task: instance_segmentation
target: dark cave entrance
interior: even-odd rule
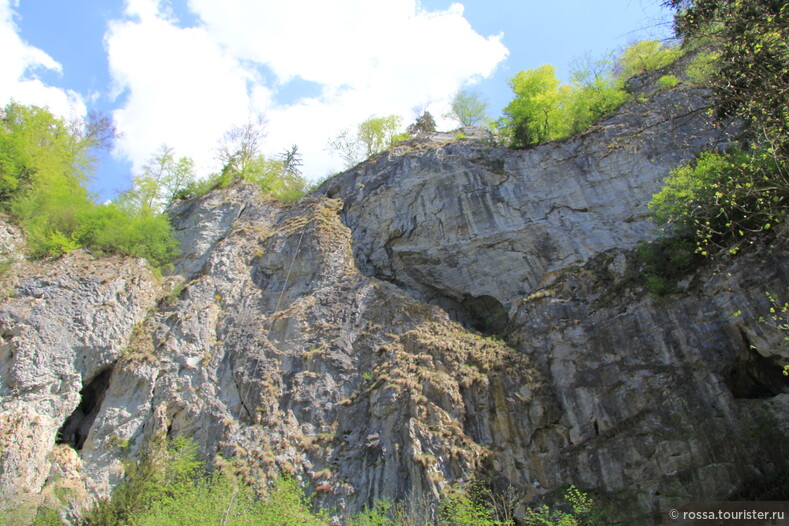
[[[486,335],[492,335],[499,334],[505,330],[509,320],[507,311],[504,307],[498,300],[491,296],[484,295],[477,297],[468,297],[464,299],[461,305],[465,313],[465,319],[459,320],[466,325]]]
[[[744,344],[742,350],[738,353],[736,363],[727,368],[723,375],[726,383],[735,398],[746,399],[768,398],[783,393],[789,393],[789,377],[784,375],[782,367],[760,354],[754,349],[746,334],[741,334]]]
[[[100,409],[108,387],[112,373],[112,366],[97,374],[80,392],[81,402],[72,414],[66,419],[57,436],[56,443],[69,445],[78,451],[81,450],[97,415]]]

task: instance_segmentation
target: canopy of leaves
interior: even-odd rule
[[[401,125],[401,118],[395,114],[383,117],[372,116],[358,125],[355,134],[350,130],[344,130],[328,142],[328,149],[337,153],[344,162],[347,168],[351,168],[363,160],[379,153],[394,145],[403,138],[399,132]]]
[[[463,126],[471,126],[483,124],[488,121],[487,111],[488,105],[479,94],[473,91],[463,90],[459,90],[455,95],[452,101],[450,112],[445,115],[445,117],[453,119]]]
[[[407,127],[407,133],[411,136],[422,136],[427,135],[436,131],[436,124],[432,114],[428,111],[424,111],[416,120],[416,121]]]
[[[132,189],[120,196],[119,202],[123,203],[123,207],[129,209],[149,210],[155,213],[161,213],[167,205],[188,186],[194,183],[196,177],[193,160],[187,156],[176,159],[174,149],[166,145],[162,145],[159,150],[147,161],[143,168],[142,174],[134,178]]]
[[[117,204],[96,205],[85,187],[93,169],[94,152],[109,145],[114,133],[107,119],[93,116],[86,121],[67,122],[52,115],[48,110],[33,106],[24,106],[12,102],[3,109],[0,130],[0,205],[25,229],[31,257],[59,256],[79,247],[86,247],[96,251],[145,257],[155,266],[166,264],[177,250],[167,217],[157,214],[152,207],[121,206]]]
[[[719,102],[717,113],[720,118],[739,117],[745,121],[751,139],[767,143],[784,157],[789,153],[789,137],[786,132],[789,121],[789,31],[789,4],[784,0],[665,0],[665,4],[678,10],[675,22],[676,32],[687,40],[704,39],[718,49],[720,53],[715,71],[711,78],[711,84]]]
[[[670,226],[669,234],[694,240],[700,254],[712,254],[711,248],[728,247],[733,253],[750,234],[767,231],[789,214],[789,145],[787,99],[789,91],[789,8],[783,0],[669,0],[663,3],[679,10],[675,19],[676,32],[691,46],[703,42],[708,49],[695,70],[687,73],[705,78],[714,91],[717,116],[721,119],[737,118],[744,126],[741,148],[724,153],[716,151],[703,153],[692,163],[672,171],[663,190],[654,196],[649,206],[657,223]]]
[[[675,236],[685,236],[696,240],[699,252],[707,254],[711,246],[722,246],[734,240],[742,239],[752,233],[768,230],[785,216],[789,207],[789,165],[771,151],[754,149],[749,151],[735,150],[724,153],[713,151],[703,153],[696,161],[673,170],[666,181],[665,187],[655,195],[649,205],[656,222],[663,225],[670,225]]]
[[[572,85],[561,85],[555,74],[553,66],[545,65],[534,70],[522,71],[511,80],[510,84],[516,96],[504,110],[504,117],[498,125],[511,139],[513,147],[525,147],[568,137],[583,131],[596,121],[610,113],[631,97],[625,92],[622,78],[613,75],[612,62],[605,60],[588,60],[575,66]]]
[[[645,40],[636,43],[626,48],[621,54],[616,63],[615,71],[617,75],[625,79],[644,73],[662,68],[673,62],[681,56],[682,52],[679,48],[664,46],[660,41],[654,40]]]
[[[302,157],[295,144],[277,158],[269,158],[262,154],[261,150],[265,136],[265,119],[260,115],[241,126],[234,127],[224,134],[216,150],[216,159],[224,165],[221,171],[203,180],[185,178],[186,184],[170,185],[165,187],[170,198],[189,199],[201,196],[214,189],[227,187],[235,182],[244,181],[256,184],[265,192],[282,201],[291,202],[303,196],[307,184],[301,173]]]

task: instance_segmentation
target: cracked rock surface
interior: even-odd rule
[[[482,132],[468,129],[464,140],[442,133],[395,149],[325,183],[315,195],[290,205],[276,202],[251,185],[238,184],[171,207],[170,212],[183,249],[170,274],[157,279],[139,259],[95,258],[79,251],[57,261],[30,262],[14,256],[0,286],[0,487],[3,508],[42,505],[58,507],[70,522],[97,497],[106,496],[123,478],[123,460],[135,460],[158,435],[193,437],[210,466],[224,458],[243,479],[260,484],[283,472],[298,477],[316,504],[346,515],[379,498],[399,499],[413,492],[436,496],[450,485],[478,477],[497,489],[513,488],[522,503],[561,492],[569,483],[591,493],[617,517],[650,525],[669,502],[733,497],[758,482],[786,473],[789,388],[780,368],[789,362],[789,350],[780,330],[758,321],[772,306],[764,292],[784,293],[789,285],[788,249],[782,234],[739,255],[719,258],[677,284],[675,293],[656,298],[643,289],[633,245],[654,235],[644,207],[669,168],[721,136],[703,120],[664,121],[666,114],[697,107],[704,93],[658,94],[655,106],[633,104],[581,137],[518,152],[492,145]],[[2,223],[0,237],[8,255],[21,251],[22,233]],[[475,324],[502,337],[487,337],[471,329]]]
[[[480,129],[466,128],[467,139],[455,140],[453,134],[439,134],[395,148],[324,183],[317,194],[344,199],[343,219],[353,232],[354,254],[362,272],[399,284],[420,299],[444,306],[461,319],[477,310],[467,302],[480,298],[494,298],[508,311],[514,301],[544,285],[555,272],[613,248],[629,248],[655,233],[646,205],[670,169],[704,149],[726,141],[723,131],[711,126],[704,112],[697,111],[709,102],[704,90],[658,93],[647,103],[629,102],[614,115],[580,136],[519,151],[495,145]]]

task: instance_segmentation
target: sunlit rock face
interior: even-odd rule
[[[521,505],[576,484],[620,517],[651,523],[668,501],[731,498],[786,470],[783,432],[789,425],[789,398],[781,367],[789,355],[781,330],[758,321],[771,307],[765,291],[782,293],[789,283],[785,243],[778,237],[737,256],[719,257],[675,285],[676,292],[657,298],[643,288],[635,245],[656,235],[645,206],[671,168],[705,147],[726,141],[718,129],[691,111],[704,103],[703,91],[658,92],[650,104],[633,102],[582,136],[526,150],[506,149],[481,130],[435,135],[402,145],[328,181],[312,196],[290,205],[276,202],[251,185],[238,184],[171,207],[169,212],[183,249],[167,275],[157,278],[141,260],[93,257],[80,251],[57,261],[31,263],[15,256],[0,283],[0,487],[5,505],[58,505],[69,520],[123,480],[123,460],[135,459],[161,436],[193,437],[210,467],[224,458],[244,480],[259,484],[285,471],[299,478],[316,503],[346,515],[379,498],[400,499],[417,493],[435,497],[451,485],[477,477],[496,491],[513,490]],[[12,254],[20,251],[21,233],[4,224],[0,238]]]
[[[614,248],[629,248],[654,234],[655,227],[648,218],[647,204],[670,169],[706,148],[724,143],[726,134],[709,123],[704,112],[695,111],[709,103],[702,90],[657,93],[649,103],[632,102],[582,136],[519,151],[495,145],[481,129],[465,129],[467,138],[458,140],[454,134],[440,134],[396,148],[326,182],[317,193],[344,199],[343,219],[352,231],[355,260],[363,272],[401,285],[417,297],[458,310],[458,317],[475,311],[473,303],[478,298],[494,298],[508,310],[514,301],[541,287],[556,271],[585,262],[596,254]]]

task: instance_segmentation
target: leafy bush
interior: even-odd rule
[[[395,114],[383,117],[372,116],[357,125],[355,133],[348,129],[341,131],[338,136],[330,140],[327,145],[329,150],[337,153],[345,163],[346,168],[351,168],[363,160],[382,152],[388,148],[409,137],[408,133],[400,134],[401,118]]]
[[[784,1],[764,0],[664,0],[665,4],[677,9],[675,24],[676,32],[687,41],[704,40],[719,53],[710,76],[710,84],[717,98],[716,110],[719,118],[738,117],[743,121],[750,139],[772,148],[782,156],[789,155],[789,114],[786,110],[789,96],[789,75],[786,70],[789,59],[789,9]]]
[[[527,510],[526,524],[530,526],[592,526],[602,524],[602,519],[599,511],[595,508],[593,500],[585,493],[579,490],[574,486],[570,486],[564,495],[564,503],[557,507],[551,508],[545,505]],[[567,512],[562,507],[568,508]]]
[[[47,109],[10,103],[3,109],[0,130],[0,206],[5,208],[26,232],[31,257],[61,256],[77,248],[84,247],[105,253],[123,254],[146,258],[155,266],[165,265],[176,253],[176,243],[166,217],[154,213],[151,207],[133,206],[127,201],[122,205],[95,205],[85,186],[92,169],[94,158],[93,150],[105,146],[114,133],[104,119],[68,123],[53,116]]]
[[[648,290],[653,294],[661,296],[674,291],[676,282],[690,273],[700,262],[700,256],[696,251],[696,246],[693,238],[681,237],[672,237],[671,236],[640,244],[637,248],[638,257],[644,282]]]
[[[388,501],[377,500],[372,507],[367,507],[358,513],[348,521],[346,526],[396,526],[395,521],[389,517],[390,511],[392,507],[392,503]]]
[[[748,234],[767,230],[786,216],[789,196],[789,172],[786,163],[771,150],[733,150],[725,153],[710,151],[703,153],[693,162],[673,170],[667,179],[665,187],[651,199],[649,207],[657,223],[667,226],[674,235],[695,239],[699,253],[707,254],[710,246],[722,246],[729,241],[742,238]]]
[[[682,54],[681,48],[675,47],[668,47],[656,40],[645,40],[636,43],[626,48],[620,55],[617,60],[615,70],[617,75],[623,79],[627,79],[643,73],[659,69],[670,64],[679,58]]]
[[[664,75],[659,78],[657,83],[660,89],[669,89],[675,87],[679,84],[679,80],[677,76],[672,74]]]
[[[194,442],[178,436],[165,446],[162,442],[157,442],[145,454],[140,462],[127,464],[125,481],[114,491],[110,499],[102,501],[83,518],[82,526],[166,526],[223,524],[231,526],[326,526],[325,518],[310,511],[305,497],[294,478],[280,478],[264,492],[258,494],[252,487],[243,484],[233,476],[222,472],[207,473],[202,462],[198,460],[197,446]]]
[[[471,492],[460,491],[456,489],[451,489],[444,497],[440,504],[439,523],[442,526],[504,526],[493,518],[491,509],[485,503],[475,499],[475,495]]]
[[[714,76],[717,68],[717,62],[720,57],[720,53],[712,51],[698,52],[688,65],[686,69],[686,74],[693,83],[700,85],[706,85],[710,83]]]
[[[553,66],[544,65],[536,69],[519,72],[509,83],[516,97],[503,109],[504,116],[498,123],[498,128],[511,138],[512,147],[525,147],[568,137],[582,132],[595,122],[608,115],[631,97],[624,89],[626,79],[642,72],[660,68],[676,60],[682,54],[678,48],[664,47],[659,41],[643,41],[627,47],[616,61],[604,60],[588,61],[574,71],[572,85],[562,85],[556,77]],[[661,81],[661,87],[672,87],[678,83],[676,76],[666,76]]]

